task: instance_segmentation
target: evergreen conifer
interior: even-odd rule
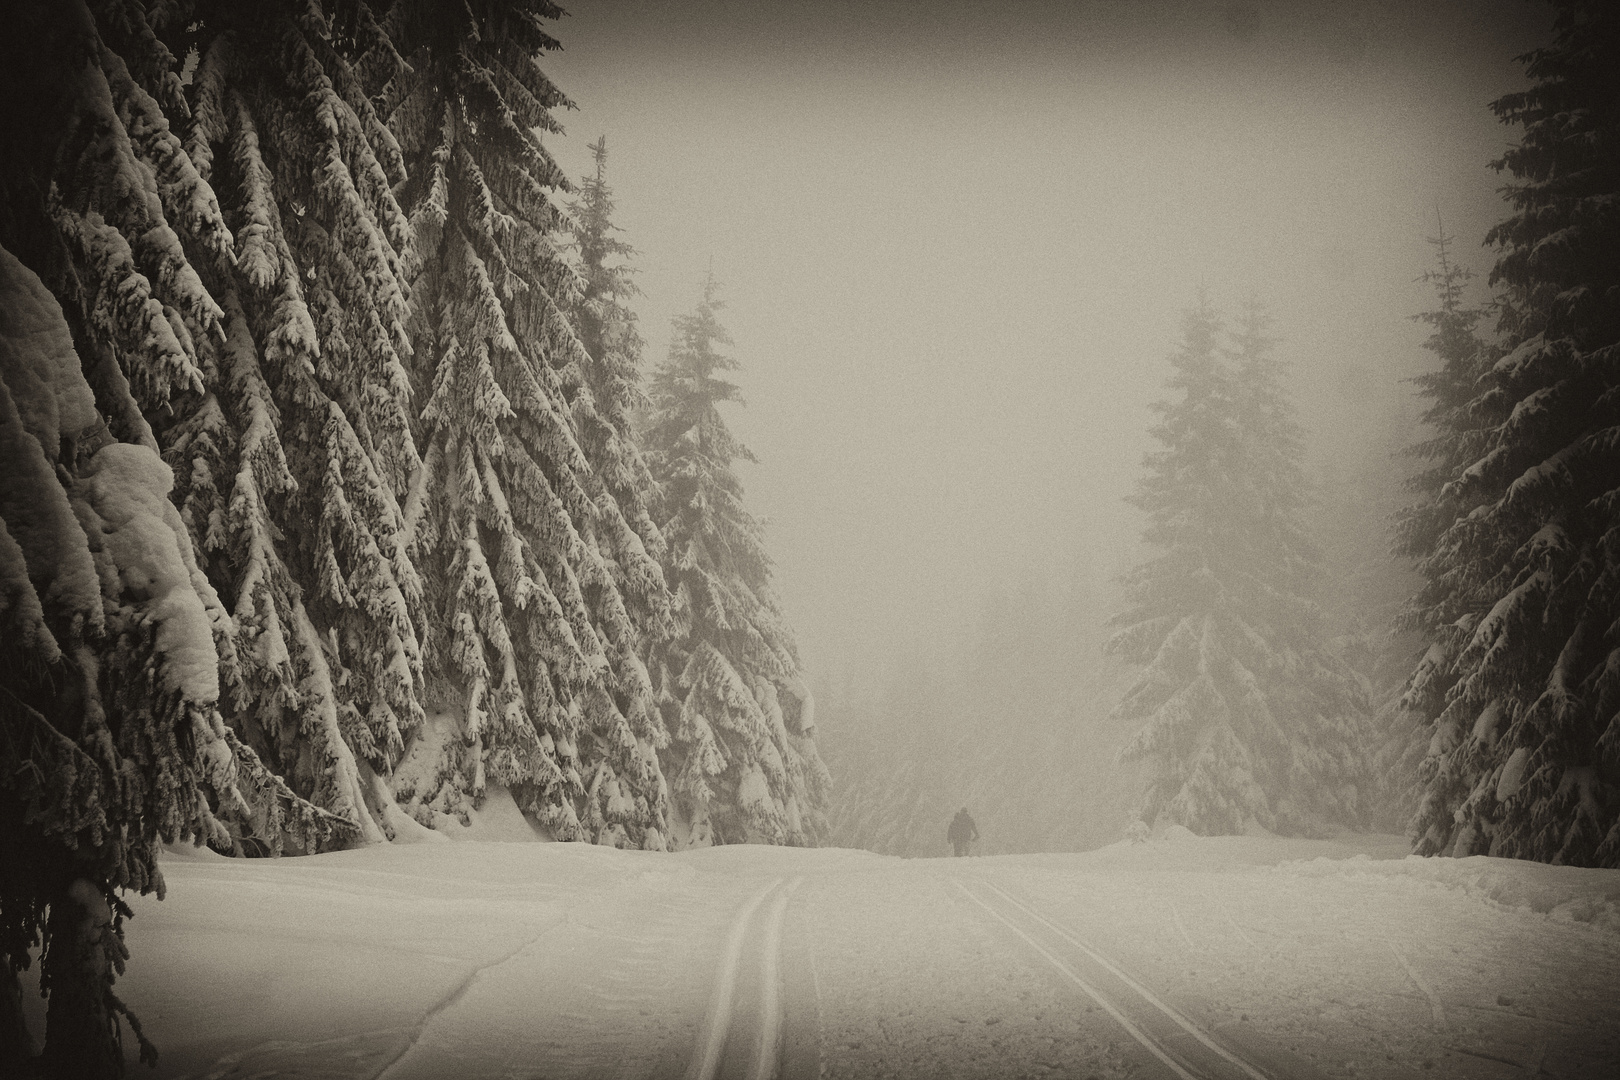
[[[376,115],[347,52],[387,45],[364,3],[353,4],[341,26],[317,7],[201,3],[190,43],[198,50],[188,150],[223,194],[236,239],[234,265],[215,264],[212,278],[229,314],[228,333],[216,356],[216,398],[174,432],[175,458],[193,464],[182,503],[202,549],[213,553],[243,639],[251,642],[235,697],[244,737],[304,794],[352,825],[366,841],[393,834],[391,801],[379,783],[422,720],[421,584],[405,543],[400,501],[418,465],[410,424],[408,313],[409,225],[391,190],[404,177],[399,149]],[[280,851],[280,821],[266,821],[264,842]],[[274,523],[293,519],[308,526],[286,531]]]
[[[550,111],[568,103],[540,68],[538,56],[558,45],[541,27],[561,11],[543,0],[503,0],[466,6],[399,0],[383,21],[400,54],[374,53],[365,65],[402,149],[409,178],[400,190],[417,235],[412,329],[423,463],[407,507],[414,547],[427,573],[430,615],[424,634],[432,704],[440,721],[407,790],[397,791],[419,814],[464,812],[492,781],[506,786],[560,838],[663,848],[666,792],[657,753],[667,740],[640,652],[642,640],[631,609],[657,609],[663,590],[662,572],[648,550],[651,520],[628,515],[603,475],[629,469],[630,447],[606,448],[594,464],[586,434],[601,424],[587,372],[592,364],[570,318],[582,283],[563,255],[563,216],[552,195],[570,188],[539,137],[560,130]]]
[[[720,403],[739,400],[738,386],[718,376],[737,364],[720,349],[733,343],[719,320],[718,286],[711,275],[695,313],[676,319],[669,358],[655,371],[646,439],[654,476],[663,489],[658,521],[668,546],[666,570],[674,598],[675,635],[655,651],[654,678],[674,739],[669,754],[681,844],[760,842],[810,845],[822,834],[827,774],[815,746],[813,708],[791,635],[770,586],[770,564],[759,523],[742,505],[742,487],[732,467],[736,459],[754,460],[752,453],[735,439],[717,408]]]
[[[134,0],[85,3],[23,4],[0,53],[6,99],[36,106],[9,110],[0,131],[0,190],[6,195],[0,238],[11,251],[0,253],[0,380],[3,384],[0,516],[10,542],[0,541],[6,626],[0,642],[0,858],[6,867],[0,909],[5,982],[42,948],[42,985],[50,995],[43,1066],[47,1075],[96,1078],[123,1071],[116,1016],[127,1013],[110,988],[125,959],[120,922],[129,912],[114,890],[163,891],[156,845],[186,839],[229,846],[233,829],[252,815],[241,791],[274,782],[221,718],[221,678],[235,671],[235,633],[169,496],[175,480],[152,429],[190,410],[205,392],[207,350],[223,332],[223,314],[190,260],[227,253],[230,239],[212,192],[171,130],[166,110],[184,110],[171,54]],[[0,1065],[15,1066],[22,1047],[7,1044]],[[17,1031],[14,1017],[0,1017],[0,1030]],[[15,995],[0,992],[0,1013]]]
[[[1232,350],[1223,356],[1220,319],[1205,299],[1184,316],[1182,344],[1171,358],[1173,397],[1154,406],[1161,418],[1152,433],[1164,448],[1147,456],[1147,470],[1134,501],[1149,519],[1143,538],[1160,553],[1134,569],[1125,580],[1128,607],[1116,617],[1108,651],[1143,669],[1116,709],[1116,718],[1140,720],[1142,727],[1121,753],[1124,760],[1147,759],[1153,766],[1142,808],[1143,820],[1176,822],[1203,834],[1238,833],[1255,826],[1294,833],[1356,821],[1360,797],[1358,753],[1365,751],[1364,712],[1354,680],[1330,651],[1309,593],[1318,564],[1299,516],[1307,495],[1298,462],[1302,436],[1284,395],[1263,312],[1247,308]]]
[[[1513,177],[1504,194],[1513,212],[1486,237],[1500,252],[1490,280],[1499,290],[1499,341],[1485,349],[1474,342],[1475,313],[1461,307],[1443,262],[1431,346],[1443,365],[1424,385],[1437,433],[1421,450],[1435,464],[1418,489],[1429,496],[1406,516],[1402,541],[1426,579],[1406,618],[1430,635],[1430,648],[1412,677],[1407,696],[1430,739],[1420,773],[1424,793],[1414,828],[1420,854],[1490,854],[1585,865],[1620,866],[1620,621],[1620,367],[1620,226],[1613,209],[1620,197],[1620,19],[1610,5],[1568,0],[1559,3],[1554,42],[1523,57],[1533,86],[1492,104],[1501,121],[1522,126],[1522,140],[1493,164]]]
[[[1444,534],[1470,509],[1451,481],[1477,459],[1492,424],[1472,409],[1481,378],[1487,377],[1497,354],[1478,332],[1487,310],[1464,304],[1469,270],[1454,260],[1443,222],[1433,243],[1437,266],[1423,276],[1434,288],[1439,306],[1416,317],[1432,329],[1423,346],[1438,360],[1439,368],[1414,377],[1414,383],[1429,402],[1422,418],[1434,433],[1407,451],[1421,466],[1406,484],[1419,500],[1401,510],[1396,519],[1396,552],[1413,560],[1426,581],[1400,613],[1399,622],[1426,643],[1424,653],[1407,680],[1384,753],[1398,776],[1410,777],[1415,790],[1409,799],[1420,850],[1435,851],[1442,840],[1450,841],[1455,807],[1467,798],[1467,768],[1460,768],[1463,756],[1478,755],[1475,740],[1454,738],[1436,726],[1458,677],[1452,659],[1466,643],[1467,631],[1456,622],[1466,614],[1440,550]]]

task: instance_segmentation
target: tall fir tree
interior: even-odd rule
[[[584,354],[583,373],[588,395],[576,395],[574,411],[582,450],[610,501],[613,512],[631,527],[620,535],[631,557],[610,558],[607,563],[639,640],[638,663],[642,663],[673,631],[662,564],[668,550],[651,514],[657,491],[634,423],[648,408],[642,365],[643,343],[629,301],[640,295],[629,260],[636,252],[618,233],[611,189],[606,182],[607,143],[604,135],[591,145],[595,171],[581,178],[577,198],[571,203],[571,228],[579,278],[571,311]]]
[[[409,178],[399,190],[417,234],[412,325],[423,462],[408,505],[414,547],[428,575],[430,617],[424,634],[436,728],[396,791],[420,815],[464,813],[492,781],[506,786],[559,837],[653,848],[664,847],[666,791],[657,752],[668,741],[639,652],[643,641],[632,610],[657,610],[664,588],[650,518],[627,512],[605,477],[634,473],[633,448],[615,439],[593,445],[586,435],[613,426],[598,415],[588,373],[592,363],[570,319],[582,283],[564,256],[562,214],[552,195],[570,189],[539,135],[560,131],[551,111],[569,104],[540,68],[538,57],[558,44],[541,27],[561,11],[543,0],[496,0],[468,5],[398,0],[382,23],[400,53],[372,51],[364,64],[401,146]]]
[[[1222,356],[1220,320],[1205,298],[1183,318],[1183,341],[1171,360],[1173,397],[1154,406],[1161,418],[1152,433],[1164,448],[1151,454],[1134,503],[1149,517],[1143,539],[1160,552],[1125,578],[1127,608],[1116,617],[1108,651],[1143,669],[1116,707],[1116,718],[1140,720],[1142,727],[1121,753],[1124,760],[1147,759],[1153,765],[1140,816],[1151,823],[1174,822],[1204,834],[1241,832],[1253,826],[1296,833],[1357,821],[1361,792],[1356,756],[1364,750],[1364,711],[1353,679],[1330,651],[1309,593],[1316,568],[1314,553],[1299,518],[1307,493],[1298,462],[1302,436],[1283,391],[1263,312],[1247,308],[1231,353]]]
[[[629,260],[636,253],[613,222],[614,201],[605,177],[607,158],[606,137],[590,145],[596,170],[581,179],[578,196],[571,205],[572,229],[581,283],[573,309],[580,343],[589,361],[583,367],[595,410],[582,434],[588,456],[622,468],[624,472],[606,478],[621,499],[632,498],[641,511],[640,494],[650,489],[650,476],[635,444],[634,417],[644,410],[648,401],[643,387],[642,356],[644,345],[628,302],[640,295]],[[657,537],[656,530],[644,529],[651,536]]]
[[[319,6],[274,3],[247,5],[198,0],[175,30],[177,44],[197,50],[186,150],[221,195],[235,244],[205,266],[205,278],[225,310],[225,333],[206,350],[207,385],[199,405],[161,434],[179,470],[178,501],[212,577],[227,598],[242,647],[231,716],[244,741],[300,793],[351,826],[346,835],[370,841],[392,836],[401,823],[381,779],[422,721],[423,672],[418,641],[422,588],[404,539],[400,500],[418,465],[411,429],[407,277],[412,232],[390,189],[403,178],[400,150],[379,120],[345,51],[388,47],[364,2],[349,5],[339,25]],[[315,849],[344,836],[289,826],[277,800],[266,807],[250,838],[256,850]]]
[[[1398,626],[1416,634],[1424,652],[1414,671],[1410,668],[1397,710],[1391,712],[1381,761],[1398,782],[1405,779],[1413,790],[1397,794],[1408,807],[1421,851],[1436,852],[1442,842],[1451,842],[1455,808],[1467,799],[1469,769],[1463,759],[1476,756],[1495,731],[1464,739],[1436,721],[1445,713],[1448,695],[1458,680],[1451,660],[1466,644],[1468,633],[1457,621],[1467,613],[1457,602],[1457,580],[1440,549],[1446,533],[1470,508],[1452,481],[1478,458],[1500,416],[1479,415],[1475,407],[1481,378],[1487,378],[1498,353],[1479,333],[1488,310],[1464,302],[1470,273],[1452,254],[1453,237],[1447,235],[1441,222],[1433,243],[1437,266],[1422,277],[1436,290],[1437,307],[1416,317],[1431,329],[1423,344],[1439,366],[1412,379],[1428,403],[1421,418],[1433,433],[1407,450],[1419,466],[1406,485],[1418,500],[1399,511],[1395,525],[1395,552],[1412,560],[1426,581],[1399,614]]]
[[[755,458],[730,432],[717,406],[739,399],[738,386],[718,376],[738,365],[720,350],[733,342],[719,320],[718,286],[711,275],[695,313],[676,319],[669,358],[655,371],[646,437],[649,457],[662,494],[658,521],[669,548],[665,569],[674,595],[675,634],[654,652],[654,679],[674,739],[669,754],[680,844],[751,842],[812,845],[824,831],[824,806],[829,780],[815,745],[813,705],[792,638],[770,586],[770,563],[759,522],[745,509],[733,462]]]
[[[1241,455],[1232,468],[1243,488],[1241,541],[1247,549],[1238,589],[1250,627],[1269,643],[1269,658],[1261,676],[1272,712],[1283,723],[1289,746],[1284,793],[1274,805],[1300,826],[1365,826],[1371,809],[1369,757],[1374,742],[1366,688],[1331,640],[1317,600],[1325,570],[1320,550],[1304,518],[1312,503],[1311,486],[1301,464],[1305,451],[1305,433],[1283,388],[1286,366],[1276,357],[1270,317],[1256,299],[1244,303],[1226,359],[1231,367],[1234,413]]]
[[[1493,164],[1513,177],[1504,191],[1512,212],[1486,238],[1501,251],[1490,278],[1500,291],[1496,350],[1473,350],[1469,315],[1443,292],[1438,332],[1454,334],[1428,387],[1437,429],[1430,497],[1408,516],[1407,550],[1420,557],[1425,584],[1407,618],[1430,633],[1431,646],[1412,677],[1408,698],[1430,733],[1416,833],[1418,853],[1489,854],[1585,865],[1620,866],[1620,478],[1620,221],[1612,209],[1620,200],[1620,20],[1612,5],[1565,0],[1557,5],[1554,41],[1522,58],[1533,86],[1492,103],[1501,121],[1523,127],[1521,141]]]
[[[222,840],[228,835],[218,818],[238,808],[234,757],[218,710],[219,668],[207,591],[200,592],[188,538],[168,497],[172,475],[151,447],[102,437],[87,446],[80,436],[89,428],[105,431],[62,310],[34,273],[0,247],[0,451],[7,465],[0,480],[0,861],[6,868],[0,890],[0,1031],[19,1031],[15,974],[41,948],[41,987],[50,995],[42,1070],[50,1077],[110,1077],[123,1071],[118,1016],[128,1014],[111,988],[126,959],[121,920],[130,913],[116,891],[163,892],[156,846],[181,839]],[[0,1047],[0,1064],[21,1074],[27,1039]],[[156,1059],[131,1017],[143,1059]]]
[[[10,540],[4,588],[9,625],[0,636],[0,841],[7,870],[0,905],[6,982],[42,948],[41,986],[49,993],[43,1071],[50,1076],[101,1077],[122,1072],[116,1016],[126,1013],[110,986],[123,965],[121,889],[162,892],[156,845],[188,838],[224,846],[255,813],[243,795],[280,803],[314,827],[341,828],[279,783],[222,720],[221,682],[236,672],[235,628],[195,556],[188,531],[170,498],[174,480],[153,430],[189,414],[206,393],[208,351],[224,333],[224,312],[207,290],[193,261],[226,255],[231,240],[211,190],[170,128],[170,116],[186,114],[174,57],[136,0],[22,4],[0,58],[7,99],[35,105],[10,111],[0,129],[0,239],[5,245],[0,323],[6,475],[0,509]],[[7,1043],[0,1065],[14,1066],[26,1043]],[[0,992],[0,1015],[14,995]]]

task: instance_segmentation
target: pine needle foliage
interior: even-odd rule
[[[119,890],[162,891],[157,845],[188,840],[228,848],[254,815],[272,803],[315,833],[343,832],[350,826],[298,798],[243,747],[222,716],[221,684],[234,678],[238,660],[235,627],[198,561],[187,527],[172,500],[175,472],[158,456],[166,428],[197,410],[208,394],[210,352],[225,334],[225,312],[207,289],[198,265],[229,255],[231,237],[212,191],[170,124],[187,114],[173,56],[143,4],[129,0],[23,4],[0,58],[8,101],[35,100],[37,109],[11,109],[0,134],[0,186],[6,195],[0,253],[0,442],[4,442],[0,603],[0,859],[7,867],[0,911],[5,981],[42,949],[42,986],[51,995],[42,1068],[46,1075],[95,1078],[122,1072],[118,1017],[128,1019],[147,1061],[156,1054],[110,988],[125,959]],[[15,1066],[22,1048],[7,1045],[0,1065]]]
[[[1441,300],[1430,345],[1443,364],[1423,385],[1436,435],[1419,450],[1433,465],[1418,489],[1425,497],[1405,517],[1402,542],[1426,578],[1405,619],[1429,636],[1430,648],[1410,679],[1406,698],[1430,738],[1420,772],[1423,794],[1414,828],[1418,853],[1465,855],[1482,853],[1581,865],[1620,866],[1620,580],[1620,215],[1620,71],[1612,61],[1620,44],[1620,18],[1608,4],[1559,2],[1553,43],[1522,57],[1533,86],[1492,103],[1498,118],[1522,129],[1521,141],[1493,164],[1512,178],[1503,191],[1512,213],[1487,235],[1499,254],[1489,282],[1499,290],[1496,340],[1480,345],[1474,331],[1480,314],[1462,307],[1447,262],[1436,281]]]
[[[639,652],[642,638],[631,610],[656,610],[662,602],[663,576],[648,549],[651,519],[627,510],[605,476],[633,474],[633,456],[597,411],[588,373],[593,364],[570,317],[582,287],[559,238],[565,219],[552,194],[570,189],[540,138],[560,130],[551,111],[569,104],[540,68],[539,56],[558,45],[541,27],[561,11],[537,0],[499,0],[465,5],[399,0],[383,22],[399,53],[370,56],[366,65],[404,155],[408,179],[399,190],[417,237],[412,335],[423,464],[408,507],[414,551],[428,571],[430,618],[423,629],[432,704],[454,715],[457,729],[430,781],[406,795],[420,813],[461,811],[493,781],[507,786],[559,837],[653,848],[665,846],[665,787],[656,751],[668,741]]]
[[[399,149],[376,115],[349,57],[343,27],[320,7],[282,3],[247,5],[203,0],[193,6],[178,40],[199,57],[188,92],[187,153],[220,195],[234,245],[206,266],[205,279],[225,310],[224,331],[207,349],[207,387],[198,406],[164,432],[167,455],[177,464],[181,509],[245,645],[232,691],[233,721],[244,742],[302,795],[353,826],[349,834],[373,841],[391,833],[371,778],[390,769],[422,720],[421,583],[405,543],[400,499],[419,464],[412,435],[407,333],[410,227],[391,190],[403,177]],[[256,848],[312,850],[323,839],[290,831],[271,805],[252,838]],[[368,28],[363,41],[381,40],[365,3],[347,5],[348,18]]]

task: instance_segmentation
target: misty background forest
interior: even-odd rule
[[[566,13],[546,0],[20,0],[5,12],[0,160],[0,1033],[8,1075],[28,1058],[17,974],[39,962],[50,998],[47,1075],[110,1076],[118,1050],[125,897],[163,891],[160,849],[188,842],[239,858],[293,856],[474,830],[494,811],[520,813],[542,839],[661,851],[750,843],[940,856],[952,813],[970,807],[984,854],[1083,851],[1180,826],[1200,835],[1406,833],[1416,854],[1620,867],[1620,70],[1615,13],[1594,2],[1399,4],[586,4]]]

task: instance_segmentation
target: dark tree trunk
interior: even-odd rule
[[[32,1075],[32,1039],[22,1010],[22,988],[8,957],[0,955],[0,1075],[8,1077],[24,1077]]]
[[[45,1048],[42,1058],[43,1074],[51,1080],[109,1080],[123,1076],[123,1058],[117,1018],[111,1011],[109,1000],[112,974],[105,937],[112,933],[110,912],[99,890],[80,877],[52,898],[47,929],[48,949],[42,963],[42,979],[49,989]]]

